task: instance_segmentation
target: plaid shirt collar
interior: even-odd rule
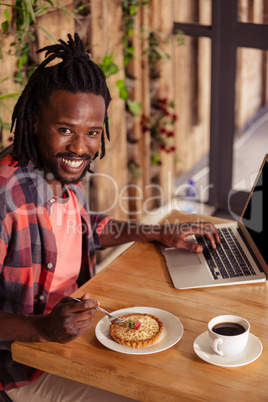
[[[21,168],[30,190],[33,198],[33,201],[36,207],[43,205],[49,201],[54,198],[56,200],[60,197],[55,196],[45,177],[45,172],[35,167],[33,163],[29,162],[27,166]],[[63,193],[67,192],[67,188],[76,192],[81,183],[76,184],[69,185],[67,186],[63,185]]]

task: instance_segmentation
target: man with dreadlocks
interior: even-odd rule
[[[187,241],[188,235],[194,233],[206,234],[214,248],[220,241],[217,231],[212,224],[180,226],[145,226],[116,221],[112,217],[90,212],[80,181],[90,169],[90,163],[99,155],[101,159],[105,154],[105,136],[109,139],[108,108],[111,98],[103,72],[89,57],[77,33],[73,38],[68,34],[68,41],[46,47],[38,52],[46,51],[45,59],[34,72],[15,106],[12,118],[12,130],[14,127],[14,143],[0,155],[0,321],[0,391],[15,401],[88,401],[93,400],[122,401],[128,399],[82,384],[71,382],[14,362],[11,356],[11,345],[12,341],[55,342],[68,342],[91,328],[98,303],[87,294],[82,297],[80,303],[76,303],[67,297],[95,274],[95,250],[132,241],[157,241],[169,247],[183,248],[196,252],[202,251],[202,247]],[[56,59],[61,60],[56,64],[51,62]]]

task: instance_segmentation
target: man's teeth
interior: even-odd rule
[[[63,158],[62,157],[63,162],[70,166],[71,167],[76,168],[80,166],[83,162],[83,160],[81,161],[73,161]]]

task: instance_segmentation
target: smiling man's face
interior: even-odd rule
[[[42,105],[42,109],[35,119],[34,129],[37,139],[39,151],[45,174],[50,185],[63,184],[73,184],[78,182],[84,176],[87,171],[91,161],[100,147],[105,114],[105,103],[102,96],[89,93],[72,93],[60,90],[52,93],[49,99],[49,107]]]

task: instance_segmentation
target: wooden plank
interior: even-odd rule
[[[143,53],[144,49],[148,46],[146,39],[142,40],[146,34],[142,34],[142,28],[148,29],[148,8],[140,5],[137,13],[135,17],[135,25],[133,37],[134,56],[132,62],[127,66],[127,70],[135,77],[135,84],[131,93],[131,99],[135,101],[140,102],[142,107],[140,115],[134,118],[134,125],[131,133],[133,137],[137,142],[132,144],[128,144],[128,160],[137,164],[137,176],[130,175],[130,186],[132,186],[132,192],[130,188],[130,196],[133,196],[132,207],[130,210],[130,216],[140,221],[152,207],[153,203],[151,202],[152,192],[150,184],[151,182],[151,152],[150,148],[151,138],[149,132],[143,133],[141,127],[142,115],[150,116],[150,100],[149,75],[148,58]]]
[[[153,192],[151,177],[152,177],[151,173],[152,169],[151,160],[151,137],[150,132],[147,131],[146,133],[141,133],[141,153],[143,161],[143,185],[144,197],[146,204],[144,211],[145,215],[153,208],[155,207],[155,202],[153,198],[154,190]],[[148,40],[144,39],[141,43],[142,50],[141,67],[142,96],[142,114],[146,116],[150,116],[151,110],[150,85],[148,57],[144,54],[144,50],[148,48]],[[146,7],[141,7],[141,22],[140,29],[145,26],[145,29],[149,29],[149,9]]]
[[[0,90],[1,95],[5,95],[13,93],[20,93],[21,89],[20,85],[13,80],[13,78],[17,70],[17,58],[15,57],[13,48],[9,45],[15,40],[14,34],[10,32],[6,35],[2,41],[1,46],[2,58],[0,58]],[[11,124],[11,117],[15,104],[17,100],[17,97],[11,98],[3,99],[0,104],[0,110],[1,118],[4,123]],[[11,144],[12,136],[8,128],[2,127],[2,138],[0,138],[0,150],[6,147]],[[2,5],[0,8],[0,23],[4,22],[6,19],[4,15],[4,11],[6,7]],[[15,0],[11,0],[9,4],[15,4]],[[7,9],[12,16],[12,12],[10,8]]]
[[[167,40],[168,42],[162,44],[162,48],[171,58],[167,60],[161,60],[161,75],[159,93],[159,98],[168,98],[169,101],[175,101],[174,92],[174,83],[173,54],[172,40],[173,22],[173,0],[162,0],[160,4],[160,14],[159,18],[160,26],[160,31]],[[164,198],[164,204],[171,200],[170,199],[174,191],[174,152],[168,153],[162,152],[162,163],[160,173],[160,185],[163,190]]]
[[[133,122],[132,130],[128,130],[128,136],[133,137],[128,142],[127,146],[128,150],[128,164],[131,163],[137,166],[137,171],[131,172],[129,169],[129,197],[131,198],[129,216],[134,219],[139,219],[143,213],[142,209],[144,193],[144,189],[143,185],[144,179],[143,175],[144,173],[142,149],[141,148],[142,144],[141,127],[140,128],[141,117],[129,115]],[[133,37],[131,38],[134,49],[134,54],[133,58],[127,67],[128,72],[132,74],[135,80],[134,85],[130,93],[130,99],[142,103],[142,75],[141,64],[142,54],[140,26],[141,22],[140,8],[138,12],[134,17],[135,23]]]
[[[112,213],[112,207],[115,194],[115,189],[111,180],[108,174],[112,172],[112,146],[110,142],[106,140],[106,155],[100,162],[98,158],[94,163],[93,170],[96,172],[91,180],[94,184],[94,197],[96,200],[96,206],[98,211],[106,213]],[[107,0],[91,0],[91,19],[92,21],[90,37],[91,35],[91,48],[93,60],[98,63],[101,63],[104,56],[109,53],[109,49],[108,34],[109,34],[107,18],[108,9],[107,8]],[[112,123],[111,109],[109,107],[109,114]],[[113,139],[113,133],[112,128],[110,125],[111,132],[111,136]]]
[[[116,217],[121,215],[114,211],[116,205],[114,200],[117,200],[118,188],[113,176],[112,162],[113,158],[112,148],[113,136],[113,129],[112,125],[113,117],[110,105],[108,112],[110,123],[110,129],[111,141],[108,141],[105,137],[105,144],[106,152],[105,156],[101,161],[98,157],[92,164],[92,169],[95,173],[88,180],[89,197],[90,201],[90,209],[100,213],[111,214]],[[89,35],[91,40],[91,54],[93,61],[99,64],[102,63],[103,57],[110,52],[108,37],[109,33],[108,18],[108,7],[107,0],[91,0],[91,22]],[[100,261],[112,252],[113,249],[108,249],[97,255],[99,261]],[[110,92],[113,98],[114,93]],[[110,84],[109,87],[111,91]]]
[[[151,28],[153,32],[159,32],[161,36],[165,39],[171,39],[173,27],[173,0],[166,1],[156,0],[152,2]],[[165,43],[163,39],[160,48],[170,56],[169,60],[159,60],[160,76],[160,85],[157,97],[160,98],[167,98],[169,101],[174,100],[174,72],[172,66],[172,53],[173,51],[171,42]],[[159,186],[158,191],[161,196],[161,205],[166,204],[170,199],[173,192],[174,172],[174,156],[172,152],[168,154],[161,150],[161,165],[157,182],[158,186]]]
[[[127,159],[127,155],[126,138],[127,134],[126,125],[125,101],[119,97],[119,92],[115,82],[118,80],[124,80],[123,44],[123,27],[122,20],[123,16],[122,5],[122,0],[115,0],[112,2],[108,2],[109,6],[108,17],[109,34],[108,35],[110,52],[114,53],[115,62],[119,68],[119,72],[109,78],[109,86],[111,89],[113,99],[111,103],[111,122],[112,138],[111,142],[112,146],[112,161],[113,177],[117,184],[119,191],[118,197],[118,202],[114,209],[115,216],[120,219],[125,219],[128,215],[128,200],[123,198],[128,196],[126,186],[128,182]]]
[[[116,0],[111,2],[106,0],[91,0],[92,25],[91,27],[92,49],[94,61],[101,62],[105,54],[113,55],[114,61],[119,67],[119,72],[109,78],[107,82],[111,93],[112,99],[109,109],[111,138],[110,142],[106,141],[106,156],[101,160],[96,160],[96,188],[98,189],[97,202],[99,211],[111,214],[119,219],[123,219],[127,217],[128,206],[122,196],[126,196],[126,192],[122,193],[127,183],[127,168],[126,132],[125,109],[125,102],[119,98],[118,88],[116,86],[116,81],[124,78],[122,38],[122,9],[120,0]]]

